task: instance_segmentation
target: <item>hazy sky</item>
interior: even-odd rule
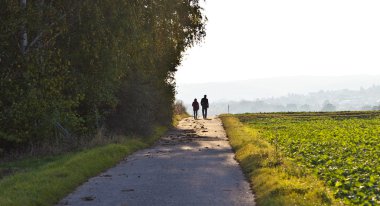
[[[176,76],[178,84],[188,83],[211,82],[284,76],[305,75],[344,75],[367,74],[380,74],[380,0],[243,0],[207,0],[204,4],[205,12],[209,20],[207,27],[207,37],[202,44],[189,50]]]

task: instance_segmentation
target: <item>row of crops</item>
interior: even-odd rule
[[[380,112],[336,112],[332,113],[274,113],[246,114],[238,115],[239,120],[249,126],[259,130],[261,137],[270,142],[280,151],[281,155],[291,158],[301,166],[308,168],[315,172],[325,183],[333,189],[336,198],[339,198],[348,204],[380,205]]]

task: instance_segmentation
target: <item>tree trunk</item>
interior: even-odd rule
[[[26,24],[24,22],[21,27],[20,34],[20,49],[22,54],[25,54],[26,52],[27,47],[28,43],[28,37],[26,28]],[[27,1],[28,0],[20,0],[20,5],[21,9],[25,10],[26,9]]]

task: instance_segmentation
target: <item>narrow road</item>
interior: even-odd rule
[[[130,156],[114,167],[96,177],[92,178],[67,197],[60,201],[59,205],[97,205],[160,206],[179,205],[183,206],[192,205],[200,206],[205,205],[229,206],[234,205],[238,206],[255,205],[254,196],[238,164],[234,159],[234,155],[226,137],[220,118],[213,118],[206,120],[194,120],[190,118],[186,118],[179,123],[178,129],[171,131],[154,146],[148,149],[142,150]]]

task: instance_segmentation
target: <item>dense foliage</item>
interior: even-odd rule
[[[283,113],[253,114],[239,115],[240,120],[246,124],[259,130],[261,137],[277,146],[280,151],[288,157],[294,158],[294,160],[303,166],[314,170],[318,175],[322,179],[330,186],[334,189],[336,198],[342,198],[346,204],[356,204],[375,205],[380,204],[380,189],[379,185],[380,179],[380,136],[380,112],[339,112],[335,113]]]
[[[143,0],[139,1],[119,0],[32,0],[26,1],[0,0],[0,150],[44,142],[55,141],[58,137],[81,136],[92,132],[104,126],[118,132],[148,133],[155,123],[171,123],[175,84],[173,76],[181,60],[184,50],[202,39],[205,34],[204,28],[205,20],[198,0]]]

